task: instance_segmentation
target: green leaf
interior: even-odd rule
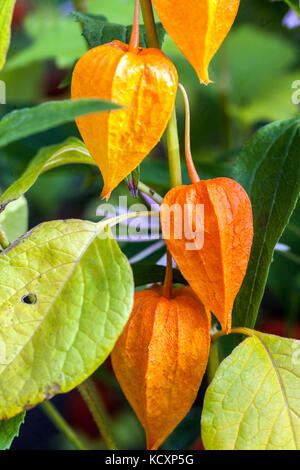
[[[127,321],[132,308],[134,287],[132,273],[129,263],[112,237],[109,227],[116,219],[96,224],[82,220],[53,221],[39,225],[0,254],[0,314],[1,318],[0,343],[2,358],[0,365],[0,420],[5,420],[59,393],[68,392],[92,374],[108,356]]]
[[[293,9],[296,14],[300,17],[300,9],[299,0],[284,0],[287,5],[292,9]]]
[[[112,110],[121,108],[120,106],[109,102],[93,99],[82,99],[78,100],[68,100],[47,102],[37,106],[14,111],[4,116],[0,122],[0,148],[12,142],[49,129],[74,120],[75,118],[83,115]]]
[[[236,179],[245,189],[249,195],[253,207],[254,229],[254,239],[249,264],[244,282],[235,302],[233,316],[233,325],[240,326],[254,327],[266,283],[270,265],[272,261],[274,248],[281,236],[295,207],[299,195],[300,185],[300,133],[299,126],[300,118],[284,121],[275,122],[259,130],[244,148],[238,159],[235,173]]]
[[[206,450],[300,450],[300,341],[260,333],[252,332],[253,336],[247,339],[236,348],[222,363],[218,369],[215,376],[206,393],[202,417],[202,438]]]
[[[257,95],[261,96],[269,90],[271,80],[276,83],[297,61],[298,54],[297,49],[292,42],[273,32],[269,32],[267,28],[259,27],[248,24],[240,25],[231,32],[228,38],[228,68],[231,77],[232,103],[240,106],[244,106],[251,102],[256,100]],[[220,77],[222,76],[221,63],[219,59],[219,71]],[[259,72],[257,69],[257,64],[259,64]]]
[[[10,28],[11,30],[11,23],[15,0],[0,0],[0,70],[2,69],[5,63],[7,51],[9,47],[11,33]]]
[[[20,414],[6,421],[0,423],[0,450],[5,450],[9,449],[15,437],[18,437],[21,424],[25,423],[24,422],[25,417],[25,413],[20,413]]]
[[[10,243],[13,242],[22,235],[27,232],[28,228],[28,206],[25,197],[21,197],[21,198],[9,205],[4,212],[0,213],[0,225],[4,230]]]
[[[72,14],[83,26],[83,34],[88,43],[90,48],[96,47],[100,45],[108,43],[114,40],[118,40],[129,45],[132,30],[132,26],[126,26],[119,24],[109,23],[101,16],[85,15],[87,14],[76,12]],[[149,47],[147,39],[144,25],[140,25],[140,47]],[[161,23],[156,23],[156,25],[160,46],[162,46],[165,35],[165,31]]]
[[[147,263],[140,263],[138,264],[134,264],[131,266],[133,271],[135,287],[139,287],[144,286],[147,284],[159,283],[163,283],[165,278],[166,268],[163,266]],[[183,284],[186,285],[187,283],[183,277],[178,269],[173,269],[173,283]]]
[[[40,9],[29,14],[25,20],[25,30],[27,34],[31,39],[31,43],[11,57],[8,61],[6,66],[6,70],[15,70],[25,66],[47,60],[55,60],[57,67],[64,68],[71,66],[73,62],[86,52],[86,44],[81,34],[79,25],[70,18],[59,16],[57,12],[50,10],[51,6],[48,2],[48,5],[41,5]]]
[[[298,70],[293,72],[281,73],[276,79],[276,81],[271,81],[265,89],[256,95],[256,97],[249,103],[239,106],[232,105],[230,111],[231,115],[235,117],[236,119],[241,120],[247,125],[252,125],[261,122],[270,122],[278,120],[288,119],[296,116],[299,112],[299,107],[291,101],[291,94],[295,92],[296,93],[295,89],[292,89],[291,85],[297,81],[300,75],[300,71]]]
[[[39,175],[56,167],[67,164],[83,164],[96,165],[94,161],[90,156],[83,142],[76,138],[69,138],[64,143],[47,147],[41,149],[36,156],[30,163],[28,167],[21,177],[12,184],[4,193],[0,198],[0,214],[9,203],[17,199],[29,190],[36,181]]]

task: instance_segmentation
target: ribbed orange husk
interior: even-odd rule
[[[125,109],[80,117],[76,122],[82,137],[90,153],[100,168],[104,181],[102,196],[108,198],[111,192],[130,172],[134,170],[160,140],[169,120],[174,106],[178,82],[177,72],[174,66],[161,51],[154,49],[146,49],[140,48],[136,54],[128,51],[129,46],[118,41],[94,48],[85,53],[77,63],[73,73],[71,92],[73,99],[84,98],[97,98],[111,101],[124,105]]]
[[[221,45],[228,33],[234,21],[238,11],[240,0],[153,0],[154,6],[163,25],[168,33],[195,69],[201,82],[206,83],[210,82],[208,74],[208,67],[211,60]]]
[[[162,296],[162,288],[156,287],[136,293],[133,310],[129,320],[111,355],[113,368],[117,378],[126,397],[137,415],[145,430],[147,438],[147,448],[151,450],[157,449],[189,411],[197,395],[207,364],[210,345],[210,317],[190,287],[174,289],[172,300]]]
[[[253,237],[253,224],[251,203],[244,189],[236,181],[226,178],[211,179],[187,186],[178,186],[169,191],[163,201],[161,208],[161,215],[162,231],[168,247],[182,274],[202,302],[218,319],[224,331],[228,332],[231,327],[231,317],[234,300],[240,288],[245,275],[250,255]],[[174,216],[174,212],[170,212],[170,208],[176,209],[176,203],[178,208],[182,210],[182,216]],[[200,209],[197,215],[196,210],[197,205],[203,205],[203,214]],[[204,229],[203,240],[200,235]]]

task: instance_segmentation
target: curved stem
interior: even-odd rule
[[[140,191],[144,193],[153,199],[156,203],[160,205],[162,202],[163,198],[157,193],[152,189],[140,181],[139,180],[138,187],[139,191]]]
[[[170,173],[170,183],[171,187],[174,187],[182,184],[182,182],[180,152],[178,134],[176,113],[175,106],[173,112],[166,130],[166,133],[168,154]],[[141,5],[144,22],[149,45],[149,47],[156,48],[160,48],[157,33],[151,0],[141,0]]]
[[[230,329],[228,333],[224,333],[224,331],[220,331],[211,336],[211,342],[215,342],[216,341],[221,337],[225,336],[228,334],[242,334],[248,336],[252,336],[254,335],[254,331],[248,328],[244,327],[238,327],[236,328]]]
[[[200,179],[194,165],[191,152],[190,129],[190,109],[188,97],[185,89],[181,83],[179,83],[179,87],[182,93],[184,99],[185,107],[186,120],[185,129],[185,148],[186,160],[191,181],[193,184],[198,183]]]
[[[75,433],[69,425],[57,410],[48,400],[40,405],[44,411],[53,423],[57,428],[59,430],[69,439],[78,450],[88,450]]]
[[[92,379],[87,379],[86,381],[77,387],[87,405],[92,416],[106,445],[107,449],[112,450],[117,450],[114,440],[108,429],[108,426],[106,417],[99,399],[97,391],[94,386]]]
[[[135,0],[135,4],[134,17],[132,31],[129,47],[129,52],[136,53],[138,52],[139,44],[139,31],[140,11],[140,4],[139,0]]]

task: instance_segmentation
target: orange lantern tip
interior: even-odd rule
[[[210,83],[207,70],[212,59],[220,47],[227,35],[236,17],[241,0],[175,0],[153,0],[153,4],[161,22],[167,32],[184,55],[197,72],[200,82],[206,84]]]
[[[105,186],[104,187],[102,191],[101,196],[100,196],[102,200],[106,199],[106,203],[108,201],[111,195],[111,190]]]

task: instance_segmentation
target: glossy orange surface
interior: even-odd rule
[[[238,11],[240,0],[153,0],[153,4],[163,25],[168,33],[195,69],[201,82],[205,83],[209,83],[208,67],[211,60],[221,45],[228,33],[234,21]]]
[[[133,310],[129,320],[111,355],[114,371],[124,393],[137,415],[145,430],[147,438],[147,448],[154,450],[158,448],[189,411],[197,395],[207,364],[210,345],[210,321],[209,316],[191,288],[185,287],[173,290],[173,297],[169,299],[163,296],[161,287],[156,286],[150,289],[136,293]]]
[[[251,203],[244,189],[236,181],[226,178],[218,178],[210,180],[202,180],[189,186],[178,186],[169,191],[163,201],[161,208],[161,219],[163,235],[167,245],[182,274],[202,302],[218,319],[224,331],[228,332],[231,326],[231,316],[234,300],[240,288],[246,272],[253,239],[253,224]],[[181,208],[185,208],[185,216],[179,217],[174,217],[174,212],[170,212],[170,207],[177,205]],[[180,226],[185,220],[186,227],[182,226],[182,238],[178,237]],[[203,212],[196,212],[197,205],[203,205]],[[203,240],[200,234],[200,230],[203,231]]]
[[[174,106],[178,82],[177,72],[174,66],[161,51],[154,49],[146,49],[140,48],[135,52],[129,51],[129,46],[118,41],[91,49],[77,62],[73,73],[71,93],[73,99],[82,98],[97,98],[111,101],[124,105],[124,109],[116,111],[84,116],[77,119],[76,122],[82,137],[90,153],[100,168],[104,181],[104,188],[102,192],[102,197],[108,198],[111,192],[130,172],[134,170],[149,153],[159,141],[168,123]]]

